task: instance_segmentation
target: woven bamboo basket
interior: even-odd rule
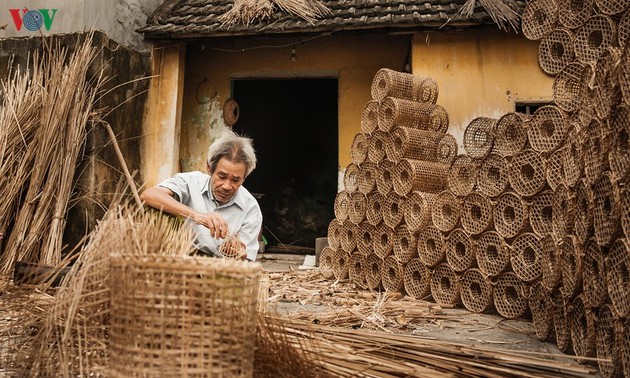
[[[545,287],[548,292],[554,292],[559,287],[562,278],[561,261],[560,249],[558,244],[554,239],[551,234],[549,234],[540,239],[542,256],[541,262],[542,276],[540,282]]]
[[[575,234],[574,231],[576,208],[575,196],[574,196],[572,191],[565,187],[567,186],[561,185],[553,192],[552,203],[552,215],[551,230],[554,237],[559,241],[569,234]]]
[[[376,187],[379,193],[386,195],[390,193],[393,189],[393,174],[396,164],[392,161],[386,159],[378,163],[377,170]]]
[[[539,279],[542,274],[542,258],[543,252],[540,237],[533,233],[523,233],[515,238],[512,244],[511,264],[514,272],[518,278],[525,282],[531,283]]]
[[[476,159],[483,159],[492,150],[494,143],[494,139],[496,132],[497,119],[486,117],[477,117],[470,122],[466,127],[464,132],[463,141],[464,148],[467,154]]]
[[[366,256],[359,252],[355,252],[351,254],[350,259],[348,265],[348,273],[350,281],[356,286],[361,289],[367,289],[366,273],[367,265]]]
[[[618,46],[623,48],[623,46],[627,46],[627,42],[630,37],[630,12],[626,11],[619,21],[617,28]],[[625,0],[619,0],[623,2]]]
[[[547,183],[552,190],[556,190],[559,186],[566,183],[564,158],[565,154],[565,147],[561,147],[553,152],[547,156],[546,163],[545,176]]]
[[[338,221],[342,222],[348,219],[349,215],[349,211],[350,195],[346,190],[342,190],[337,193],[335,198],[334,205],[334,212],[335,216]]]
[[[531,215],[530,210],[526,202],[520,196],[513,192],[507,191],[500,195],[497,200],[493,210],[493,215],[495,230],[504,238],[512,238],[529,229]]]
[[[348,253],[353,252],[356,247],[356,238],[358,234],[358,229],[357,225],[348,220],[342,222],[341,230],[340,245],[341,249]]]
[[[545,190],[534,196],[530,208],[529,218],[532,230],[536,234],[541,237],[553,232],[553,228],[552,223],[554,219],[553,204],[554,192],[551,190]]]
[[[620,317],[628,317],[630,314],[630,289],[628,273],[630,270],[630,245],[626,238],[620,238],[612,245],[607,255],[605,265],[607,286],[609,295],[612,303],[615,314]]]
[[[454,229],[459,223],[462,210],[462,200],[457,197],[449,190],[445,190],[435,196],[435,201],[431,209],[431,216],[433,225],[441,231],[448,232]]]
[[[543,286],[541,282],[537,282],[532,287],[529,299],[529,306],[532,316],[532,321],[536,334],[539,339],[545,341],[554,339],[554,331],[553,318],[554,304],[550,292]]]
[[[477,179],[477,189],[484,195],[493,198],[495,198],[508,189],[509,181],[509,166],[507,160],[499,154],[492,153],[484,158],[479,168]]]
[[[621,90],[624,101],[626,105],[630,105],[630,49],[626,41],[626,46],[620,63],[620,67],[618,71],[618,80]],[[625,24],[629,26],[626,28],[630,30],[630,16],[626,15],[623,19],[627,22]]]
[[[322,275],[326,279],[331,279],[334,277],[333,260],[337,249],[331,246],[327,246],[322,249],[320,256],[319,263],[319,269]]]
[[[510,248],[503,238],[495,231],[487,231],[482,234],[477,241],[477,254],[476,258],[479,268],[484,274],[484,275],[493,277],[499,275],[508,269],[510,262],[510,256],[511,252]]]
[[[593,357],[595,353],[595,315],[591,309],[585,307],[581,294],[572,301],[571,321],[570,324],[572,345],[576,356],[589,357]]]
[[[378,112],[380,107],[380,103],[375,100],[371,100],[367,102],[362,113],[361,122],[361,129],[363,133],[369,135],[373,132],[378,129]]]
[[[403,210],[404,217],[404,221],[408,228],[413,231],[419,231],[429,225],[431,221],[432,209],[436,201],[438,195],[430,193],[426,193],[417,191],[413,191],[406,197],[405,206]]]
[[[383,288],[387,291],[394,292],[401,292],[403,288],[404,278],[404,272],[403,265],[399,262],[396,259],[392,254],[383,260],[381,271],[381,279]]]
[[[400,196],[394,192],[390,192],[386,197],[384,206],[382,207],[383,215],[383,222],[388,226],[393,229],[397,226],[402,222],[404,217],[405,197]]]
[[[563,155],[563,174],[564,182],[567,186],[572,188],[576,186],[578,182],[582,177],[584,173],[583,147],[580,141],[579,134],[575,125],[572,125],[567,134],[567,139],[565,145],[561,150]]]
[[[509,167],[509,179],[511,187],[520,195],[526,197],[530,197],[541,191],[546,186],[546,168],[544,160],[539,153],[531,149],[527,149],[514,156]]]
[[[369,290],[378,290],[381,286],[381,272],[383,261],[379,256],[374,253],[371,253],[366,256],[366,260],[365,279],[366,285]]]
[[[444,260],[445,256],[445,242],[444,237],[441,231],[433,226],[429,226],[418,233],[417,242],[418,256],[422,263],[431,268],[436,266]]]
[[[383,210],[382,210],[386,200],[386,197],[379,192],[375,191],[368,194],[367,197],[366,218],[369,223],[375,226],[382,222],[383,218]]]
[[[333,275],[336,280],[343,280],[348,278],[349,274],[349,268],[350,254],[342,249],[336,249],[332,257],[332,265]]]
[[[388,97],[393,97],[411,100],[421,102],[436,103],[438,95],[438,88],[437,84],[432,78],[415,75],[408,73],[395,71],[387,68],[381,68],[374,76],[371,87],[371,95],[374,100],[380,101]]]
[[[611,121],[612,135],[612,145],[608,155],[608,160],[610,168],[616,178],[621,180],[626,181],[630,172],[630,106],[620,106],[616,108]]]
[[[521,17],[521,26],[525,37],[531,40],[539,40],[541,39],[553,31],[558,21],[558,8],[555,1],[551,0],[533,0],[528,3]]]
[[[626,377],[630,376],[630,331],[627,330],[630,328],[630,321],[626,320],[624,323],[624,328],[622,341],[621,356],[624,376]]]
[[[596,62],[606,49],[617,43],[617,27],[615,21],[609,17],[604,15],[596,15],[588,19],[576,32],[574,45],[576,58],[581,62],[586,63]]]
[[[399,126],[424,130],[444,133],[448,130],[449,122],[449,118],[447,112],[442,106],[429,103],[419,102],[391,97],[387,97],[381,103],[379,110],[379,130],[386,132],[391,132],[395,126]]]
[[[336,248],[340,247],[341,227],[342,223],[337,219],[333,219],[329,224],[327,231],[328,246],[329,244],[332,248]]]
[[[424,299],[431,294],[431,274],[429,269],[416,257],[408,261],[408,263],[404,266],[404,287],[407,294],[416,299]]]
[[[565,27],[571,29],[576,29],[582,26],[593,13],[594,0],[588,0],[568,1],[564,0],[562,1],[558,1],[558,14],[560,23]]]
[[[267,313],[267,305],[269,301],[270,283],[270,276],[266,273],[262,273],[259,280],[259,287],[257,299],[257,311],[260,313]]]
[[[630,189],[625,188],[620,191],[620,208],[621,226],[625,237],[630,237]]]
[[[366,195],[371,192],[376,188],[377,170],[377,165],[369,161],[365,161],[361,166],[359,172],[357,176],[358,182],[358,190],[362,193]]]
[[[530,122],[527,130],[528,134],[528,138],[532,148],[537,151],[543,153],[547,153],[551,152],[560,146],[564,141],[569,127],[568,116],[559,107],[552,105],[548,105],[539,108],[535,111]]]
[[[599,310],[595,333],[595,345],[597,361],[599,370],[603,377],[619,377],[623,375],[622,356],[623,323],[614,316],[611,306],[607,304],[602,306]]]
[[[455,195],[462,196],[470,194],[476,188],[479,168],[478,163],[469,156],[469,155],[457,155],[450,168],[447,180],[448,187]]]
[[[430,162],[408,159],[402,159],[397,163],[395,168],[392,182],[394,191],[401,196],[405,196],[414,191],[420,191],[432,193],[438,193],[446,188],[450,165],[445,163]]]
[[[358,189],[358,177],[360,174],[360,167],[354,163],[350,163],[346,168],[343,176],[344,190],[350,194],[355,193]]]
[[[585,90],[584,88],[589,71],[584,63],[574,62],[565,66],[561,72],[556,76],[552,87],[553,91],[553,97],[555,102],[558,107],[565,111],[570,112],[577,110],[580,104],[580,100]]]
[[[417,256],[417,238],[414,232],[409,230],[409,229],[405,224],[401,224],[394,230],[393,252],[394,256],[400,263],[405,264],[411,259]]]
[[[571,30],[563,28],[556,28],[548,35],[544,37],[539,45],[538,54],[538,62],[543,71],[551,75],[555,75],[562,71],[565,67],[575,59],[574,46],[573,48],[574,36]]]
[[[178,256],[115,256],[110,259],[110,281],[111,289],[109,329],[110,376],[128,377],[141,376],[223,376],[252,377],[256,336],[256,323],[258,290],[261,268],[260,264],[232,260]]]
[[[571,334],[570,328],[571,320],[571,314],[569,310],[568,300],[564,298],[560,291],[553,294],[554,306],[554,332],[556,336],[556,344],[561,351],[565,353],[569,353],[572,351]]]
[[[595,183],[592,187],[594,204],[593,209],[593,214],[594,234],[597,241],[600,246],[606,246],[612,243],[619,229],[621,212],[619,186],[610,172],[605,172]]]
[[[357,225],[362,222],[366,219],[367,199],[364,193],[358,192],[353,192],[350,196],[349,219],[351,222]]]
[[[398,161],[404,158],[437,162],[451,163],[457,154],[457,143],[454,137],[450,134],[439,132],[416,129],[407,127],[395,127],[387,141],[386,148],[387,158],[393,161]]]
[[[508,272],[500,275],[495,284],[493,294],[493,302],[498,313],[502,316],[508,319],[516,319],[524,316],[529,308],[528,300],[530,288],[524,283],[512,272]]]
[[[368,143],[368,158],[371,163],[377,164],[385,158],[386,154],[386,146],[389,142],[389,138],[388,134],[380,130],[377,130],[372,133]]]
[[[593,208],[594,204],[593,193],[586,179],[582,179],[575,188],[575,205],[576,205],[574,221],[574,232],[578,240],[583,243],[593,234]]]
[[[592,237],[586,244],[584,248],[585,253],[583,261],[583,300],[586,307],[593,308],[597,308],[603,305],[607,297],[608,293],[606,284],[606,280],[601,279],[606,275],[604,255],[601,248]]]
[[[363,132],[359,132],[354,136],[351,147],[351,159],[354,164],[359,165],[366,161],[368,155],[368,151],[370,140],[370,135]]]
[[[480,270],[474,268],[466,271],[461,278],[461,300],[464,306],[471,312],[480,313],[488,312],[493,306],[493,287],[490,281],[486,279]]]
[[[458,273],[462,273],[467,270],[476,267],[476,244],[462,228],[457,228],[450,232],[448,236],[445,240],[445,249],[446,261],[453,271]]]
[[[622,49],[615,47],[609,47],[603,51],[592,69],[593,73],[586,87],[587,97],[584,102],[588,104],[594,108],[596,116],[600,119],[606,119],[611,118],[613,110],[619,103],[621,99],[621,95],[618,84],[618,78],[619,64],[621,63]]]
[[[527,129],[529,122],[531,119],[531,115],[515,112],[510,112],[499,118],[496,125],[494,147],[493,151],[504,157],[512,156],[520,152],[528,146],[528,140]]]
[[[430,284],[432,296],[436,303],[443,304],[455,304],[460,302],[461,286],[461,281],[459,276],[446,264],[440,264],[432,270],[431,277],[431,284]]]
[[[393,253],[394,230],[383,222],[376,226],[376,232],[374,238],[374,251],[376,255],[382,259],[384,259]]]
[[[466,232],[472,235],[477,235],[489,229],[493,224],[493,217],[494,207],[489,198],[482,195],[477,192],[474,192],[466,196],[462,204],[461,221],[461,225]]]
[[[562,282],[561,291],[563,296],[568,300],[572,299],[582,291],[582,271],[583,247],[573,235],[567,235],[560,244],[560,249],[562,277]]]
[[[580,137],[583,149],[584,169],[584,174],[590,185],[595,184],[596,180],[600,178],[605,171],[609,170],[607,155],[608,155],[610,148],[608,141],[603,135],[607,133],[604,127],[600,121],[596,119],[592,119],[587,128],[582,131]]]
[[[362,255],[366,256],[373,251],[374,240],[373,240],[376,233],[376,227],[366,221],[361,222],[358,228],[358,233],[356,243],[356,248]]]

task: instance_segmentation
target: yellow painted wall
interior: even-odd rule
[[[507,113],[515,110],[515,102],[551,101],[553,78],[545,74],[540,68],[537,61],[538,42],[527,40],[523,35],[508,34],[493,27],[480,30],[470,29],[459,31],[444,31],[428,33],[419,33],[414,36],[412,51],[412,72],[417,75],[428,76],[436,80],[439,89],[438,104],[444,107],[449,115],[449,132],[455,136],[461,149],[464,130],[470,121],[479,116],[498,118]]]

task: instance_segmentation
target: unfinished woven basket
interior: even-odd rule
[[[461,284],[460,277],[446,264],[441,264],[431,271],[431,294],[436,303],[441,304],[455,304],[460,302]]]
[[[358,177],[360,173],[360,169],[358,165],[354,163],[350,163],[346,168],[344,174],[343,180],[344,186],[344,190],[350,194],[358,190]]]
[[[255,347],[258,288],[261,271],[260,264],[232,260],[181,256],[126,256],[114,255],[110,261],[110,280],[111,290],[109,328],[110,375],[127,377],[140,376],[207,376],[252,377]]]
[[[519,194],[525,197],[529,197],[533,196],[542,190],[546,184],[545,162],[540,153],[530,149],[526,149],[513,157],[512,161],[509,168],[509,178],[511,187]]]
[[[435,227],[444,232],[448,232],[455,228],[459,223],[462,210],[462,200],[458,198],[449,190],[445,190],[438,194],[432,207],[431,212],[432,222]]]
[[[532,230],[539,236],[542,237],[553,232],[553,228],[552,224],[554,219],[553,204],[554,192],[551,190],[545,190],[534,196],[530,208],[529,219]]]
[[[375,100],[371,100],[367,102],[362,113],[361,122],[361,129],[363,133],[369,135],[373,132],[378,129],[378,112],[380,107],[380,103]]]
[[[523,233],[515,238],[512,244],[511,264],[514,272],[522,281],[531,283],[539,279],[542,274],[542,255],[543,255],[540,237],[532,233]]]
[[[539,282],[532,286],[532,287],[529,299],[529,306],[532,316],[532,321],[537,337],[541,340],[545,341],[554,338],[553,319],[554,304],[549,291]]]
[[[348,278],[349,272],[349,268],[350,254],[342,249],[337,249],[333,255],[332,260],[332,266],[334,278],[337,280],[342,280]]]
[[[383,259],[392,254],[393,250],[394,230],[383,222],[376,226],[376,232],[373,239],[374,241],[374,251],[377,256]]]
[[[387,291],[395,292],[399,292],[403,289],[404,277],[404,272],[403,265],[399,262],[398,262],[394,256],[390,255],[383,260],[381,271],[381,279],[383,288]]]
[[[406,197],[405,206],[403,210],[404,217],[404,221],[408,228],[413,231],[418,231],[428,226],[431,223],[432,209],[438,195],[430,193],[426,193],[417,191],[413,191]]]
[[[466,127],[464,132],[463,141],[464,148],[467,154],[476,159],[482,159],[492,150],[494,143],[494,139],[496,132],[497,119],[486,117],[477,117],[470,122]]]
[[[374,162],[367,161],[361,164],[357,178],[358,180],[358,190],[362,193],[366,195],[371,192],[376,188],[377,170],[377,166]]]
[[[593,357],[595,353],[595,315],[591,309],[585,307],[581,294],[572,301],[571,321],[570,324],[572,345],[576,356]]]
[[[539,40],[548,34],[552,32],[558,21],[558,7],[555,1],[551,0],[531,0],[526,6],[521,18],[521,26],[525,37],[531,40]]]
[[[565,175],[565,168],[564,159],[565,155],[564,146],[552,152],[548,157],[547,155],[546,164],[545,175],[547,182],[549,186],[552,190],[556,190],[557,187],[564,184],[567,181]]]
[[[497,200],[493,210],[494,225],[497,232],[504,238],[512,238],[525,231],[529,228],[530,222],[530,211],[528,206],[522,198],[514,192],[508,191],[500,195]]]
[[[530,288],[523,282],[512,272],[508,272],[499,276],[495,284],[493,294],[493,299],[496,310],[502,316],[508,319],[516,319],[524,316],[528,309],[528,299],[530,292]]]
[[[376,227],[366,221],[359,224],[356,245],[357,250],[362,254],[366,256],[373,251],[374,240],[373,239],[376,233]]]
[[[572,191],[563,185],[559,185],[553,193],[552,202],[552,214],[551,231],[556,241],[561,241],[567,234],[575,234],[574,231],[576,208],[575,198]]]
[[[393,249],[394,256],[400,263],[404,264],[413,258],[418,256],[417,253],[417,238],[414,232],[409,230],[408,226],[402,224],[395,228],[394,236]]]
[[[401,196],[405,196],[414,191],[420,191],[432,193],[439,193],[446,188],[450,165],[445,163],[430,162],[410,159],[401,159],[396,165],[393,177],[393,188],[396,193]]]
[[[479,164],[469,155],[461,154],[456,156],[450,168],[447,180],[449,189],[456,195],[461,196],[465,196],[471,193],[475,188],[477,184],[477,179],[479,171]]]
[[[476,267],[476,244],[463,229],[457,228],[450,232],[448,236],[445,240],[445,254],[448,265],[457,273],[462,273],[467,270]]]
[[[377,130],[372,133],[369,140],[368,153],[368,158],[371,163],[377,164],[385,158],[386,154],[386,146],[389,140],[388,134],[380,130]]]
[[[365,255],[359,252],[355,252],[351,254],[350,259],[348,265],[348,273],[350,281],[360,289],[367,289],[366,275],[365,272],[367,268],[367,263]]]
[[[338,219],[333,219],[329,224],[327,231],[328,246],[329,244],[332,248],[336,248],[340,247],[341,229],[341,223]]]
[[[469,311],[477,313],[489,312],[493,305],[493,287],[490,281],[486,279],[479,269],[469,269],[462,275],[461,282],[461,300],[463,304]]]
[[[482,195],[477,192],[474,192],[466,196],[462,204],[461,221],[461,225],[466,232],[472,235],[477,235],[489,229],[493,224],[493,215],[494,207],[489,198]]]
[[[574,37],[573,31],[563,28],[557,28],[548,35],[544,37],[539,45],[538,56],[538,63],[542,70],[548,74],[555,75],[562,71],[565,67],[575,59],[574,46],[573,47]]]
[[[365,220],[366,215],[367,201],[366,196],[362,193],[357,191],[358,192],[353,192],[350,196],[349,219],[351,222],[357,225]]]
[[[563,296],[567,299],[572,299],[582,291],[582,269],[583,247],[573,235],[567,235],[560,244],[560,252],[561,260],[560,264],[562,271],[562,282],[561,291]]]
[[[541,262],[542,276],[540,282],[546,288],[548,292],[555,292],[560,284],[562,276],[561,263],[560,249],[558,244],[549,233],[540,240],[542,257],[541,255]]]
[[[418,233],[417,242],[418,256],[422,263],[429,267],[434,267],[442,262],[445,257],[445,242],[443,233],[438,229],[432,226],[429,226]]]
[[[496,277],[508,269],[510,262],[510,257],[511,251],[509,246],[499,234],[495,231],[487,231],[481,235],[477,241],[477,252],[476,259],[480,270],[487,276]]]
[[[386,197],[379,192],[372,192],[367,195],[367,199],[366,218],[369,223],[375,226],[382,222],[383,218],[383,207],[385,204]]]
[[[609,17],[604,15],[597,15],[590,18],[576,31],[574,45],[576,58],[581,62],[586,63],[596,62],[606,49],[616,44],[617,40],[616,32],[617,28],[615,21]]]
[[[527,129],[529,141],[533,149],[539,152],[546,153],[551,152],[557,148],[564,142],[567,131],[569,127],[568,116],[558,107],[552,105],[548,105],[539,108],[535,111]]]
[[[498,196],[502,193],[507,190],[509,183],[509,166],[507,160],[499,154],[492,153],[484,158],[479,168],[477,179],[477,189],[484,195],[493,198]]]
[[[586,179],[582,179],[575,188],[575,207],[574,232],[578,240],[583,243],[593,234],[593,208],[594,204],[593,193]]]
[[[381,103],[379,110],[379,129],[385,132],[391,132],[395,126],[399,126],[424,130],[444,133],[448,130],[449,122],[448,114],[442,106],[429,103],[418,102],[414,101],[391,97],[387,97]]]
[[[416,299],[424,299],[431,294],[431,272],[417,257],[410,260],[404,267],[404,287],[407,294]]]
[[[367,159],[370,135],[363,132],[358,132],[353,139],[351,147],[351,159],[354,164],[359,165],[363,163]]]
[[[554,330],[556,337],[556,344],[560,350],[566,353],[570,353],[572,350],[570,324],[571,314],[569,310],[568,300],[563,297],[558,291],[557,293],[553,294],[554,304]]]
[[[583,297],[584,303],[587,307],[594,308],[602,306],[606,300],[608,294],[606,280],[601,280],[606,273],[604,255],[600,247],[592,237],[586,244],[584,248],[585,254],[583,261]]]
[[[390,193],[393,189],[393,174],[396,164],[392,161],[386,159],[380,162],[379,161],[377,168],[376,187],[379,193],[386,195]]]
[[[493,151],[504,157],[512,156],[520,152],[528,146],[527,128],[530,120],[531,120],[531,115],[516,112],[507,113],[498,119],[496,126],[494,145]]]
[[[358,229],[357,225],[348,220],[342,222],[340,242],[341,249],[348,253],[350,253],[354,251],[356,247],[356,238],[358,234]]]
[[[630,106],[618,106],[613,113],[611,121],[612,137],[612,143],[611,148],[608,154],[608,160],[610,168],[617,179],[626,181],[630,172]]]
[[[330,246],[325,246],[322,250],[320,254],[319,263],[319,270],[323,277],[327,279],[332,279],[334,276],[333,261],[336,250],[337,249]]]
[[[620,238],[612,245],[607,255],[605,266],[608,292],[612,303],[615,314],[619,317],[628,317],[630,314],[630,285],[628,284],[630,268],[630,244],[626,238]]]
[[[386,150],[387,158],[393,161],[398,161],[404,158],[437,162],[451,163],[457,154],[457,143],[454,137],[450,134],[439,132],[416,129],[407,127],[395,127],[387,141]]]
[[[610,172],[605,172],[595,183],[592,187],[593,191],[593,214],[594,234],[597,241],[600,246],[606,246],[611,244],[614,240],[619,228],[621,222],[620,219],[621,214],[619,186]]]
[[[384,206],[382,207],[383,215],[383,220],[385,224],[393,229],[397,226],[403,221],[404,215],[405,201],[405,197],[400,196],[394,192],[390,192],[386,197]]]
[[[581,131],[580,139],[582,143],[584,163],[584,174],[589,183],[593,185],[602,174],[609,169],[607,156],[610,149],[610,145],[604,135],[607,134],[601,122],[596,119],[592,119],[587,128]]]
[[[381,101],[387,97],[393,97],[411,100],[421,102],[436,103],[438,95],[438,88],[437,84],[432,78],[419,76],[408,73],[395,71],[387,68],[382,68],[376,73],[373,79],[371,87],[371,95],[374,100]]]
[[[622,355],[623,330],[624,332],[623,322],[614,316],[610,303],[599,308],[595,332],[595,342],[596,356],[598,359],[598,365],[600,373],[605,377],[619,377],[623,375]]]
[[[558,14],[560,23],[565,27],[571,29],[576,29],[583,25],[589,17],[593,14],[594,6],[594,0],[575,0],[571,1],[567,0],[558,1]]]
[[[580,105],[580,101],[585,91],[586,80],[590,71],[585,64],[578,62],[574,62],[565,66],[561,72],[556,76],[552,87],[555,104],[564,111],[571,112],[577,110]]]
[[[381,272],[383,261],[379,256],[374,253],[371,253],[366,256],[366,260],[365,279],[366,285],[369,290],[378,290],[381,286]]]
[[[337,192],[334,203],[334,212],[336,219],[342,222],[348,219],[349,215],[349,211],[350,197],[349,193],[345,190]]]

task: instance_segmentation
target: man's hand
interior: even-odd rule
[[[229,232],[227,223],[223,217],[218,213],[196,213],[192,218],[195,223],[205,226],[210,232],[211,237],[218,239],[221,238],[225,238]]]

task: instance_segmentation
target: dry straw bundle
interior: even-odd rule
[[[330,14],[330,10],[319,0],[235,0],[230,9],[218,18],[224,27],[233,28],[238,25],[250,26],[254,23],[266,20],[272,18],[277,8],[289,14],[300,18],[312,24],[319,18],[324,16]]]

